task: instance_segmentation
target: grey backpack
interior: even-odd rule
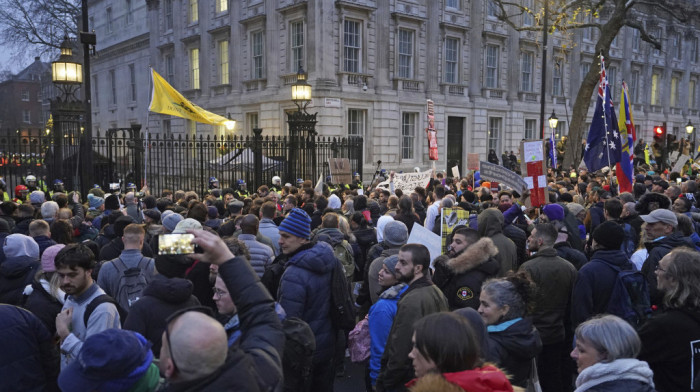
[[[114,297],[121,307],[127,310],[137,301],[139,300],[145,287],[150,283],[151,279],[147,271],[147,259],[142,257],[137,266],[133,268],[128,268],[124,262],[119,258],[112,262],[119,275],[118,285]]]

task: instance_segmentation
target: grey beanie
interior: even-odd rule
[[[408,231],[406,226],[403,222],[394,220],[386,224],[384,228],[384,232],[383,237],[384,241],[393,246],[401,246],[407,243],[408,237]]]
[[[386,257],[383,262],[384,264],[391,273],[395,276],[396,274],[395,267],[398,261],[398,255],[393,255]]]

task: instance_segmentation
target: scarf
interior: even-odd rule
[[[654,388],[653,377],[653,373],[646,362],[631,358],[623,358],[607,363],[599,362],[583,370],[576,379],[576,388],[575,392],[583,392],[603,383],[618,380],[636,380],[646,383]]]
[[[157,388],[161,381],[158,367],[152,362],[145,373],[127,392],[148,392],[157,390]]]

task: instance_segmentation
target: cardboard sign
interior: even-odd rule
[[[352,183],[352,179],[351,166],[348,158],[330,158],[328,162],[331,178],[332,184],[348,184]]]
[[[502,166],[488,162],[482,161],[480,163],[480,172],[482,180],[486,180],[500,183],[520,193],[527,188],[527,184],[520,175]]]
[[[460,177],[459,167],[457,166],[455,166],[451,168],[452,174],[454,178],[459,179]]]
[[[432,170],[426,170],[428,171],[410,173],[394,174],[394,189],[401,189],[404,193],[408,192],[410,194],[417,187],[427,187],[431,178]],[[380,183],[375,187],[378,189],[385,189],[390,190],[389,179]]]
[[[441,237],[427,229],[420,224],[414,223],[411,230],[411,233],[406,243],[412,243],[421,244],[427,247],[429,251],[431,260],[431,267],[432,269],[434,259],[442,254],[441,241]]]
[[[478,153],[468,153],[467,156],[467,169],[470,170],[474,171],[479,170],[479,164],[480,158]]]
[[[440,223],[441,221],[441,247],[443,255],[447,253],[447,237],[453,232],[454,228],[461,225],[465,226],[469,226],[469,211],[467,211],[460,209],[443,208],[441,214]]]
[[[678,160],[673,167],[671,171],[672,172],[676,172],[681,173],[682,170],[684,166],[690,159],[691,158],[687,155],[681,155],[678,159]]]

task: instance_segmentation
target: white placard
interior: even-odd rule
[[[457,166],[455,166],[451,168],[452,173],[453,177],[458,179],[460,178],[460,174],[459,167]]]
[[[529,162],[542,161],[544,160],[543,145],[541,141],[534,142],[527,142],[523,143],[524,159],[525,163]]]
[[[394,189],[401,189],[404,193],[409,192],[407,193],[413,192],[415,188],[419,186],[423,187],[427,187],[432,174],[432,170],[426,170],[428,171],[396,174],[394,176]],[[387,180],[377,184],[376,188],[386,189],[390,190],[389,180]]]
[[[442,254],[441,247],[441,237],[421,225],[414,222],[407,243],[412,243],[421,244],[427,247],[430,253],[431,263],[430,265],[432,269],[434,259]]]
[[[546,176],[544,175],[540,175],[538,178],[538,187],[543,188],[547,187],[547,183]]]
[[[533,182],[534,180],[532,176],[528,176],[523,178],[525,182],[527,185],[528,189],[534,189],[534,184]]]

